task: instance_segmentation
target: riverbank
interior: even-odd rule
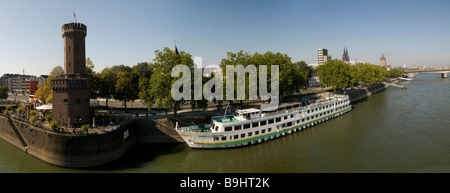
[[[194,111],[181,113],[175,116],[171,115],[161,116],[151,116],[143,118],[131,119],[113,130],[106,132],[91,132],[86,135],[76,135],[65,132],[61,133],[50,131],[24,121],[9,118],[11,117],[0,116],[0,138],[8,142],[22,151],[48,163],[59,166],[76,168],[98,166],[113,161],[121,157],[137,143],[152,144],[185,143],[184,141],[174,129],[177,121],[180,126],[195,125],[201,123],[208,123],[212,116],[223,115],[224,109],[219,110],[199,111]],[[352,103],[358,101],[376,93],[384,91],[387,86],[381,83],[376,83],[364,88],[356,89],[349,89],[340,94],[348,94]],[[331,90],[327,89],[310,93],[305,93],[300,95],[288,97],[281,106],[301,101],[302,98],[311,96]]]

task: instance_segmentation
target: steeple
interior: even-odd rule
[[[345,46],[344,49],[342,59],[343,61],[348,62],[350,61],[350,58],[348,54],[348,50]]]
[[[178,50],[176,46],[176,42],[175,41],[175,46],[173,51],[176,55],[180,55],[179,54]]]

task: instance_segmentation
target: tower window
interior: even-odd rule
[[[76,100],[76,103],[80,103],[80,99],[78,97]]]
[[[63,102],[66,103],[68,102],[68,99],[63,99]]]

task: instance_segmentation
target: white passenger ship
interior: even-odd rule
[[[262,112],[258,109],[254,108],[237,110],[234,115],[228,115],[212,117],[211,124],[202,124],[194,126],[184,127],[178,127],[178,122],[176,125],[176,130],[185,141],[191,148],[226,148],[243,146],[258,143],[296,132],[343,114],[352,109],[348,95],[324,95],[319,99],[306,106],[296,105],[270,112]]]

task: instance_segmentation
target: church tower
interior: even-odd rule
[[[89,122],[89,110],[90,106],[89,89],[88,76],[86,73],[85,42],[85,38],[87,34],[87,27],[81,23],[67,23],[62,26],[62,36],[64,40],[64,73],[60,78],[52,80],[51,85],[53,92],[53,103],[52,116],[54,120],[63,125],[78,126]]]
[[[382,56],[380,59],[380,65],[381,67],[385,67],[386,65],[386,59],[383,53]]]
[[[342,60],[345,62],[349,62],[350,60],[349,53],[348,55],[348,50],[345,46],[344,48],[344,52],[343,53]]]

